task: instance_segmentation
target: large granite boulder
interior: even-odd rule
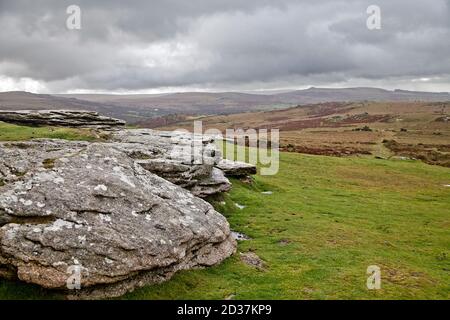
[[[18,124],[29,125],[50,125],[57,126],[80,127],[108,128],[111,127],[124,126],[126,122],[121,120],[103,116],[96,112],[88,111],[60,110],[18,110],[4,111],[0,110],[0,121]]]
[[[72,298],[98,298],[119,296],[138,287],[167,280],[178,270],[215,265],[235,252],[236,244],[231,235],[228,222],[206,202],[196,197],[190,192],[158,176],[151,172],[191,172],[193,177],[203,176],[204,172],[190,167],[183,167],[176,161],[158,167],[158,159],[166,149],[165,144],[132,148],[137,143],[99,143],[71,142],[56,140],[42,140],[32,142],[10,143],[0,143],[0,276],[15,278],[47,288],[60,290]],[[80,271],[80,289],[68,290],[67,285],[74,267]],[[155,161],[147,168],[129,155],[133,152],[146,154]],[[212,176],[218,172],[211,169]]]
[[[204,198],[219,193],[227,191],[231,189],[231,183],[224,175],[222,171],[215,167],[223,160],[221,154],[214,142],[213,138],[206,136],[174,131],[175,132],[168,132],[145,129],[132,129],[116,131],[111,134],[111,139],[115,142],[115,146],[126,153],[133,158],[145,169],[171,182],[191,191],[195,195]]]

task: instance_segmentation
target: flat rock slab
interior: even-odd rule
[[[244,177],[252,175],[254,175],[257,173],[257,169],[255,165],[250,164],[242,162],[232,161],[225,159],[223,159],[215,166],[224,172],[226,176],[240,177]]]
[[[56,110],[42,110],[36,111],[34,110],[0,111],[0,121],[17,124],[28,125],[42,125],[57,126],[80,127],[91,127],[102,128],[122,126],[126,125],[125,121],[103,116],[96,112],[88,111]]]
[[[0,143],[0,203],[0,275],[39,285],[46,288],[60,290],[72,298],[99,298],[119,296],[138,287],[167,280],[178,270],[216,265],[236,251],[236,242],[233,238],[227,220],[207,203],[186,190],[148,171],[119,146],[112,144],[73,142],[50,140],[44,141],[13,143]],[[67,290],[68,277],[74,266],[81,270],[81,290]]]

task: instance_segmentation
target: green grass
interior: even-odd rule
[[[254,251],[268,264],[267,271],[259,271],[243,264],[236,255],[219,266],[205,270],[181,272],[170,281],[161,285],[143,288],[124,297],[130,299],[222,299],[232,294],[239,299],[450,299],[450,232],[450,189],[442,185],[450,183],[450,171],[445,168],[427,165],[420,162],[328,157],[281,153],[280,173],[275,176],[257,176],[255,185],[249,186],[237,181],[233,181],[234,188],[227,198],[226,205],[216,208],[226,215],[233,229],[249,235],[253,240],[239,243],[239,252]],[[372,291],[366,288],[366,270],[369,265],[377,265],[381,268],[382,290]],[[247,206],[242,210],[236,209],[234,202]],[[263,195],[260,191],[273,191],[273,195]]]
[[[97,139],[93,132],[87,129],[64,128],[50,127],[40,127],[22,126],[0,122],[0,141],[18,141],[29,140],[35,138],[47,138],[58,139],[75,140],[92,141]]]
[[[237,254],[218,266],[205,269],[179,272],[169,281],[160,285],[148,286],[126,295],[123,299],[222,299],[234,294],[236,299],[450,299],[450,188],[443,186],[450,183],[450,169],[432,166],[416,161],[401,161],[360,158],[340,158],[281,153],[280,172],[275,176],[257,176],[254,186],[233,180],[233,190],[226,197],[226,205],[217,204],[217,209],[226,215],[233,229],[248,235],[254,240],[239,243],[238,252],[253,251],[267,263],[267,270],[260,271],[242,263]],[[26,285],[3,281],[0,284],[0,298],[41,298],[56,297],[40,289]],[[381,290],[371,291],[366,288],[366,270],[369,265],[378,265],[381,269]],[[236,208],[235,203],[247,206],[242,210]],[[263,195],[261,191],[273,191],[273,195]]]

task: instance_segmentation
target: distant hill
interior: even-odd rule
[[[450,101],[450,93],[417,92],[413,91],[397,90],[391,91],[383,89],[362,87],[356,88],[333,89],[329,88],[312,88],[273,94],[263,93],[259,94],[230,92],[208,93],[203,92],[195,93],[191,92],[153,95],[97,95],[73,94],[60,96],[131,107],[150,107],[194,114],[224,114],[249,111],[274,109],[288,105],[292,105],[329,102],[351,102],[368,100],[369,101]]]
[[[383,89],[364,87],[339,89],[325,88],[316,88],[312,87],[312,88],[284,93],[274,95],[275,99],[288,103],[308,104],[309,103],[336,102],[340,102],[373,101],[383,102],[394,101],[423,101],[427,102],[450,101],[450,93],[445,92],[441,93],[408,91],[404,90],[397,90],[391,91]]]
[[[397,90],[391,91],[382,89],[361,87],[340,89],[316,88],[279,93],[249,93],[227,92],[214,93],[196,92],[164,94],[115,95],[111,94],[66,94],[60,95],[34,94],[26,92],[6,92],[0,93],[0,110],[17,109],[68,109],[97,111],[105,115],[122,119],[130,123],[138,123],[147,122],[151,119],[172,114],[201,115],[229,114],[243,112],[263,111],[281,109],[298,105],[328,102],[383,101],[423,101],[427,102],[444,101],[450,101],[450,93],[437,93]]]

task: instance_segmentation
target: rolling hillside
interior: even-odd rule
[[[300,106],[283,110],[234,114],[230,115],[202,117],[196,119],[202,121],[204,129],[214,128],[223,131],[228,128],[257,129],[265,128],[269,129],[276,128],[280,130],[281,144],[282,150],[295,152],[324,155],[341,156],[356,154],[363,155],[371,155],[384,158],[395,156],[420,159],[428,163],[450,166],[450,103],[426,102],[357,102],[353,103],[341,102],[333,102]],[[171,130],[181,128],[192,130],[194,122],[190,119],[167,126],[161,126],[160,129]]]
[[[328,89],[322,88],[310,88],[308,89],[278,93],[262,92],[258,94],[252,93],[224,92],[215,93],[195,92],[164,94],[115,95],[109,94],[70,94],[60,95],[34,94],[26,92],[6,92],[0,93],[0,110],[15,109],[68,109],[96,111],[105,115],[125,120],[131,124],[140,124],[150,127],[157,125],[171,123],[170,116],[175,115],[219,115],[245,112],[266,111],[289,108],[298,105],[329,102],[382,101],[424,101],[428,102],[439,101],[450,101],[450,93],[437,93],[404,91],[400,90],[390,91],[382,89],[369,88]],[[169,115],[169,120],[165,118]]]

